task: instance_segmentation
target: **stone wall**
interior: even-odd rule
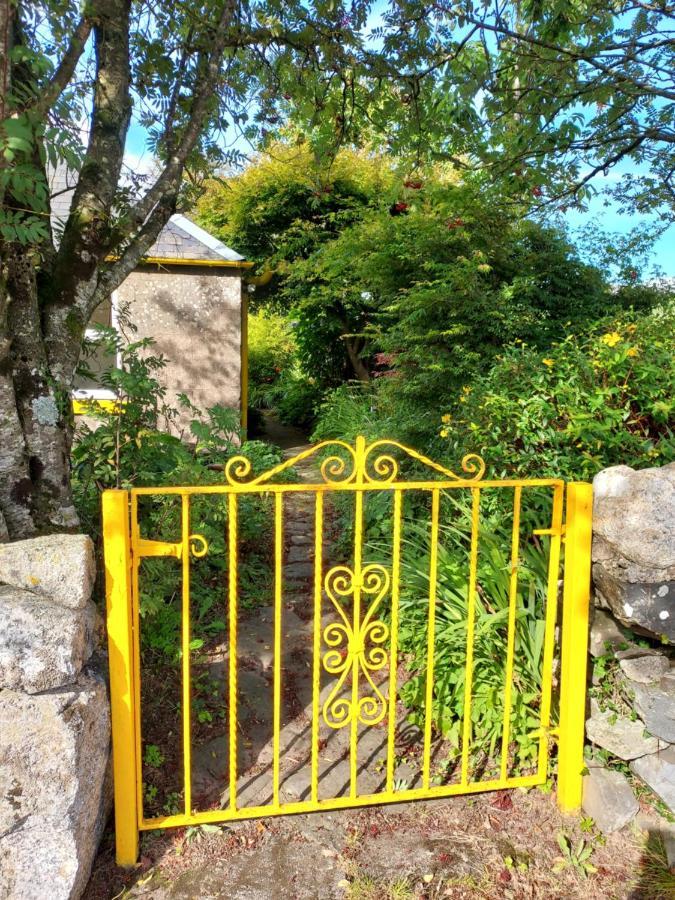
[[[626,765],[675,815],[675,544],[675,463],[664,467],[636,471],[624,465],[601,471],[594,480],[593,582],[595,611],[591,627],[590,650],[593,660],[598,661],[590,700],[586,731],[589,748],[589,771],[584,784],[584,809],[605,832],[615,831],[632,821],[640,809],[633,786],[626,776]],[[664,842],[675,866],[675,832],[664,823]]]
[[[93,543],[84,535],[56,535],[0,545],[0,896],[33,900],[69,900],[80,896],[86,885],[110,803],[109,753],[110,741],[110,713],[105,681],[92,659],[101,637],[102,621],[91,597],[95,574]]]

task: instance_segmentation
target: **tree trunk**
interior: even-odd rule
[[[120,175],[132,107],[130,38],[131,0],[94,0],[84,5],[83,16],[50,81],[45,86],[42,71],[33,65],[30,52],[7,64],[10,43],[28,45],[16,6],[0,0],[0,108],[9,89],[40,118],[68,85],[89,36],[93,34],[94,75],[88,144],[73,196],[71,210],[57,249],[50,235],[32,246],[0,240],[0,540],[22,538],[38,532],[79,527],[70,484],[70,453],[72,441],[71,391],[84,331],[96,306],[108,297],[139,263],[176,207],[184,166],[212,112],[212,98],[220,82],[225,46],[237,46],[240,37],[230,29],[237,16],[238,4],[233,0],[214,5],[212,24],[205,20],[197,47],[192,83],[183,84],[190,98],[185,126],[175,131],[186,110],[169,111],[163,139],[167,160],[157,180],[120,221],[112,213],[119,203]],[[44,179],[42,131],[37,127],[32,149],[23,161],[36,173],[36,181]],[[25,208],[27,201],[7,190],[0,200],[15,208]]]
[[[11,371],[10,342],[6,328],[8,301],[6,267],[3,263],[0,278],[0,540],[6,540],[11,536],[23,536],[31,533],[34,529],[29,507],[30,482],[24,440],[15,401],[13,381]]]
[[[356,376],[362,383],[370,383],[370,373],[360,354],[364,346],[364,342],[358,338],[354,339],[349,336],[343,336],[343,338],[350,362]]]
[[[16,539],[41,531],[72,529],[78,526],[70,485],[70,450],[72,438],[70,396],[74,367],[67,378],[55,378],[47,360],[40,313],[35,255],[22,247],[12,246],[7,254],[2,300],[4,315],[0,323],[0,508],[9,538]],[[69,337],[67,349],[76,361],[82,332],[77,327]]]

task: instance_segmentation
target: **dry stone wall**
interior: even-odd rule
[[[109,763],[110,717],[106,683],[92,658],[101,636],[102,621],[91,599],[95,570],[93,542],[84,535],[56,535],[0,545],[0,896],[30,900],[77,900],[86,885],[110,803]]]
[[[584,809],[604,832],[616,831],[633,820],[639,810],[634,788],[626,772],[640,779],[675,816],[675,584],[675,463],[664,467],[636,471],[624,465],[601,471],[594,480],[593,575],[595,611],[590,634],[590,652],[596,663],[586,728],[590,754],[584,788]],[[675,831],[664,822],[664,841],[675,866]]]

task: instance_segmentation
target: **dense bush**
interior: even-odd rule
[[[305,430],[311,430],[316,417],[317,408],[323,396],[323,391],[314,379],[308,378],[299,366],[297,365],[288,371],[279,381],[277,387],[274,406],[280,420],[284,423],[294,425]]]
[[[449,404],[439,425],[446,445],[444,456],[459,459],[467,451],[482,453],[494,472],[588,479],[605,466],[623,464],[639,467],[664,464],[675,459],[675,368],[672,361],[675,344],[675,307],[668,305],[645,315],[626,315],[602,321],[586,335],[571,335],[543,351],[520,343],[506,351],[489,372],[464,386],[459,402]]]
[[[253,410],[272,409],[283,423],[310,430],[315,420],[317,408],[323,393],[316,381],[305,374],[298,360],[293,323],[286,317],[265,311],[249,316],[249,405]]]
[[[481,453],[494,474],[545,475],[587,479],[607,465],[626,464],[638,467],[661,465],[675,459],[675,370],[671,362],[675,343],[675,312],[669,303],[646,314],[627,313],[598,322],[582,336],[572,334],[544,350],[518,341],[501,353],[487,373],[474,377],[460,388],[458,397],[453,391],[440,391],[429,397],[427,410],[418,408],[402,389],[402,374],[366,387],[347,385],[330,392],[322,403],[314,433],[316,439],[343,437],[352,441],[359,432],[370,438],[391,437],[409,441],[434,457],[455,467],[467,452]]]
[[[474,186],[430,182],[427,188],[407,189],[404,212],[393,216],[389,207],[364,212],[359,222],[344,229],[337,238],[318,247],[308,259],[295,263],[282,288],[298,319],[297,340],[302,364],[325,384],[336,385],[350,377],[363,381],[391,367],[405,376],[397,385],[398,393],[414,401],[418,416],[433,408],[438,393],[457,389],[477,372],[484,372],[501,348],[517,337],[545,347],[570,320],[580,329],[622,302],[623,295],[612,293],[598,270],[584,263],[560,231],[523,220],[489,193]]]
[[[277,143],[255,158],[246,169],[208,182],[194,212],[201,225],[265,268],[275,270],[283,278],[286,264],[307,256],[318,246],[334,237],[347,225],[357,219],[361,211],[389,190],[392,180],[390,163],[374,154],[347,149],[341,150],[335,157],[325,161],[315,156],[307,145]]]
[[[248,319],[249,405],[256,410],[273,407],[277,397],[277,386],[281,379],[287,376],[295,361],[296,347],[292,329],[287,318],[268,311],[250,314]]]

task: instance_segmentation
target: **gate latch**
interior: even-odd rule
[[[180,560],[183,556],[184,542],[178,542],[174,543],[143,539],[139,539],[136,548],[137,554],[139,558],[146,557],[173,557]],[[194,534],[188,537],[189,549],[193,557],[198,558],[204,557],[208,551],[208,543],[202,535]]]

